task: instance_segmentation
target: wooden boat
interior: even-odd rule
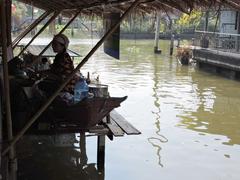
[[[48,108],[44,112],[33,125],[30,131],[34,131],[38,130],[39,123],[47,123],[52,126],[63,123],[64,124],[70,124],[78,126],[80,128],[88,128],[97,124],[101,122],[103,118],[111,112],[115,108],[119,107],[122,102],[127,99],[127,96],[123,97],[102,97],[86,98],[79,102],[78,103],[69,105],[58,96]],[[24,82],[20,82],[12,78],[11,84],[12,108],[12,113],[14,129],[14,132],[17,132],[23,128],[29,118],[41,107],[44,102],[42,98],[37,96],[36,93],[32,87],[22,87],[21,85],[27,84]]]
[[[127,96],[123,97],[111,97],[105,98],[103,97],[87,98],[74,105],[68,105],[64,104],[60,105],[54,105],[50,110],[50,111],[53,118],[52,124],[56,123],[71,124],[78,126],[80,128],[88,128],[93,126],[101,122],[103,118],[107,115],[115,108],[119,107],[121,103],[122,102],[127,99]]]
[[[190,59],[192,55],[192,51],[190,47],[178,47],[177,50],[176,54],[176,58],[177,58],[180,64],[184,65],[188,65],[190,63]]]

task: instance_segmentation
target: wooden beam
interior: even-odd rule
[[[52,17],[48,20],[46,24],[44,24],[44,25],[37,33],[28,43],[25,47],[24,45],[24,47],[18,55],[19,56],[23,53],[34,40],[35,38],[36,40],[37,36],[39,36],[45,29],[54,19],[55,21],[55,19],[60,13],[60,11],[56,12],[55,12]]]
[[[189,14],[189,12],[180,5],[180,3],[166,1],[162,2],[163,1],[158,0],[159,3],[167,6],[170,7],[174,8],[183,12],[187,14]]]
[[[81,10],[79,10],[70,20],[63,28],[58,34],[62,34],[69,25],[74,21],[76,17],[80,14]],[[52,40],[42,51],[38,56],[41,56],[50,46],[52,42]]]
[[[51,11],[47,11],[45,12],[38,18],[24,31],[19,35],[18,34],[18,38],[17,36],[12,43],[13,47],[14,50],[15,48],[22,39],[23,38],[34,28],[44,19],[51,13]]]
[[[230,0],[222,0],[222,2],[236,9],[240,10],[240,5],[235,2],[234,2]],[[220,0],[216,0],[218,1]]]

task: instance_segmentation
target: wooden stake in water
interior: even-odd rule
[[[156,27],[155,34],[155,40],[154,53],[161,53],[161,49],[160,51],[158,47],[159,42],[159,38],[160,24],[160,19],[161,15],[159,11],[158,10],[157,15]]]
[[[171,37],[170,50],[170,55],[172,56],[173,55],[174,45],[174,34],[172,34]]]

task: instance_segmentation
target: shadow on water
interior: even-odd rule
[[[86,151],[86,138],[85,134],[80,134],[80,141],[81,142],[77,141],[76,134],[61,134],[63,135],[47,136],[25,136],[18,146],[25,146],[23,151],[18,152],[18,180],[70,180],[75,180],[79,179],[84,180],[96,179],[100,180],[104,180],[104,170],[98,171],[95,163],[88,163],[88,159]]]

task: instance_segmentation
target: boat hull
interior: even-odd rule
[[[121,103],[125,100],[126,100],[127,96],[123,97],[112,97],[104,98],[100,97],[94,98],[90,98],[83,100],[76,104],[69,106],[65,105],[57,106],[53,107],[52,111],[54,118],[54,123],[58,123],[71,124],[75,125],[81,128],[88,128],[93,126],[101,122],[103,118],[107,115],[115,108],[119,107]]]

